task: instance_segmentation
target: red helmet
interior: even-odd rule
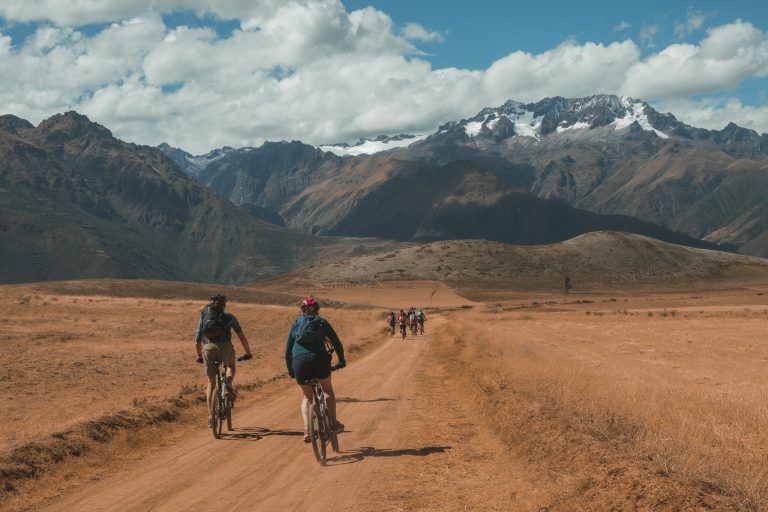
[[[315,298],[311,296],[301,301],[301,311],[306,312],[312,310],[319,311],[319,303],[314,299]]]

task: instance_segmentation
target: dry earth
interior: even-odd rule
[[[281,375],[283,338],[296,309],[282,305],[287,296],[252,290],[252,301],[230,304],[251,339],[257,361],[241,367],[238,379],[244,390],[235,413],[235,432],[218,442],[201,425],[204,409],[193,399],[175,421],[152,423],[150,437],[127,442],[119,436],[101,441],[90,452],[71,454],[25,481],[10,471],[19,447],[38,447],[69,428],[179,394],[180,387],[195,391],[203,379],[190,344],[205,288],[196,299],[187,288],[176,297],[89,295],[95,283],[79,286],[4,286],[1,301],[4,352],[1,387],[13,399],[0,405],[0,477],[3,487],[0,509],[101,510],[371,510],[768,510],[768,384],[768,285],[659,294],[630,292],[560,294],[501,292],[478,287],[461,295],[436,282],[322,287],[313,290],[320,296],[358,305],[323,311],[350,347],[349,367],[334,376],[347,432],[341,436],[342,450],[325,469],[316,465],[307,446],[300,442],[296,387]],[[383,333],[383,307],[430,306],[427,336],[400,340]]]

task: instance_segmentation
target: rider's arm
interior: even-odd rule
[[[198,358],[202,357],[202,315],[198,324],[197,332],[195,338],[196,350]]]
[[[231,325],[232,329],[234,330],[240,341],[242,345],[246,355],[250,355],[251,353],[248,341],[237,319],[234,315],[230,315],[232,320]]]
[[[326,321],[323,322],[325,334],[330,341],[337,355],[338,361],[345,361],[344,353],[344,349],[342,344],[338,336],[330,324]]]
[[[287,337],[285,351],[285,359],[286,365],[289,375],[293,375],[292,360],[292,352],[294,343],[293,330],[292,326]]]
[[[236,333],[242,345],[246,355],[250,355],[251,353],[248,341],[245,335],[242,331],[236,331]]]

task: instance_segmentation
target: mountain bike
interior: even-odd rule
[[[410,325],[412,335],[416,336],[418,332],[417,327],[417,323],[415,322],[410,323]]]
[[[406,337],[406,325],[405,323],[401,323],[400,326],[400,331],[403,339],[407,338]]]
[[[395,327],[394,323],[390,324],[389,325],[389,330],[391,338],[393,336],[394,336],[395,331]]]
[[[228,432],[233,430],[232,423],[232,409],[234,406],[233,402],[227,395],[227,389],[226,366],[220,361],[213,360],[208,363],[215,366],[217,375],[216,382],[216,387],[212,395],[210,415],[211,419],[211,426],[214,438],[220,439],[224,422],[226,420]],[[236,361],[240,362],[244,360],[242,356],[236,358]]]
[[[420,320],[418,323],[419,329],[419,334],[424,335],[424,320]]]
[[[327,406],[324,393],[319,380],[315,378],[307,381],[304,384],[312,386],[313,392],[313,402],[310,406],[309,412],[310,434],[310,438],[315,458],[320,465],[325,465],[326,461],[327,445],[330,444],[332,449],[335,453],[339,453],[339,448],[338,435],[333,432],[330,415]],[[335,371],[340,368],[334,365],[330,370]]]

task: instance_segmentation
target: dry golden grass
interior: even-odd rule
[[[201,388],[206,380],[201,366],[195,363],[194,335],[203,301],[167,298],[93,295],[72,295],[72,288],[110,287],[108,282],[69,283],[57,292],[51,285],[42,292],[40,285],[4,286],[0,299],[0,311],[13,312],[0,318],[4,335],[0,343],[6,356],[0,359],[0,394],[14,397],[0,404],[0,495],[1,509],[26,507],[23,489],[45,487],[49,495],[74,484],[85,467],[98,468],[108,459],[120,460],[186,428],[191,421],[202,423],[205,412]],[[230,301],[229,308],[238,318],[249,340],[255,360],[240,365],[236,384],[239,389],[252,389],[284,375],[283,347],[288,330],[298,312],[296,307]],[[325,308],[322,314],[331,321],[348,349],[350,359],[358,358],[374,327],[369,319],[380,314],[369,310],[340,310]],[[191,294],[188,284],[180,284],[180,296]],[[163,284],[162,295],[173,294],[171,283]],[[233,335],[238,354],[243,350]],[[286,296],[273,295],[281,304]],[[204,297],[207,289],[197,290]]]
[[[442,340],[445,358],[457,355],[455,367],[478,392],[489,421],[518,453],[540,466],[543,481],[560,488],[561,501],[551,509],[572,510],[588,500],[593,510],[628,507],[628,499],[639,509],[662,510],[712,508],[768,511],[768,385],[764,377],[768,364],[767,315],[764,308],[733,303],[699,305],[689,299],[677,303],[677,308],[647,309],[663,298],[623,301],[627,313],[605,310],[595,312],[595,304],[574,306],[571,312],[536,311],[499,313],[498,309],[457,314]]]

